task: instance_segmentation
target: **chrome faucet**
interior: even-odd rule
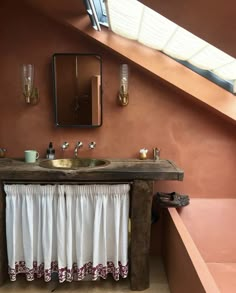
[[[88,144],[89,148],[90,149],[94,149],[96,146],[96,142],[93,141]]]
[[[76,143],[74,151],[74,156],[77,157],[78,155],[78,149],[80,149],[83,145],[83,143],[79,141],[79,142]]]

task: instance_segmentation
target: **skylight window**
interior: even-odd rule
[[[88,15],[89,15],[92,25],[94,29],[99,31],[101,30],[100,25],[101,24],[105,26],[108,26],[108,22],[107,18],[106,9],[104,2],[101,0],[84,0],[84,3],[86,7]]]
[[[231,92],[236,93],[236,59],[232,57],[203,40],[151,9],[136,0],[104,0],[87,0],[84,2],[94,2],[95,6],[99,5],[109,24],[110,29],[115,33],[129,39],[135,40],[145,45],[162,52],[202,75],[218,84]],[[104,3],[106,4],[106,13]]]

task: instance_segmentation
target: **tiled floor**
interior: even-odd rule
[[[25,278],[18,277],[17,282],[8,282],[1,287],[0,288],[0,293],[6,293],[10,292],[17,293],[25,293],[52,292],[69,293],[73,292],[94,293],[99,293],[106,292],[104,293],[118,292],[116,293],[135,292],[130,290],[130,286],[129,279],[123,279],[117,282],[110,278],[106,280],[94,281],[96,282],[84,281],[76,282],[59,284],[55,282],[46,283],[41,280],[37,280],[32,282],[28,282],[23,279]],[[150,288],[142,292],[149,293],[169,293],[170,291],[168,286],[166,277],[161,260],[153,258],[149,261],[151,262],[150,277]]]

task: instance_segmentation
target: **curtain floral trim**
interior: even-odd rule
[[[58,268],[58,265],[56,261],[51,262],[51,268],[45,269],[43,263],[39,264],[35,261],[33,263],[33,268],[31,269],[25,266],[25,261],[20,261],[15,263],[15,268],[8,267],[8,271],[11,281],[16,281],[17,274],[24,273],[27,281],[32,281],[36,278],[40,278],[44,275],[44,281],[47,282],[51,281],[52,273],[58,273],[58,279],[60,283],[65,281],[69,282],[82,280],[88,275],[92,275],[92,280],[96,280],[100,277],[106,279],[108,274],[112,274],[114,280],[118,281],[120,276],[123,278],[126,278],[128,274],[128,264],[122,266],[121,262],[118,262],[118,267],[115,267],[114,263],[108,261],[106,266],[100,264],[94,267],[92,262],[88,262],[83,266],[79,268],[75,262],[72,268]]]

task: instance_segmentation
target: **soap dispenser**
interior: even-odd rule
[[[47,148],[46,155],[47,159],[50,159],[51,160],[55,158],[55,149],[53,148],[53,144],[51,141],[49,144],[48,150]]]

